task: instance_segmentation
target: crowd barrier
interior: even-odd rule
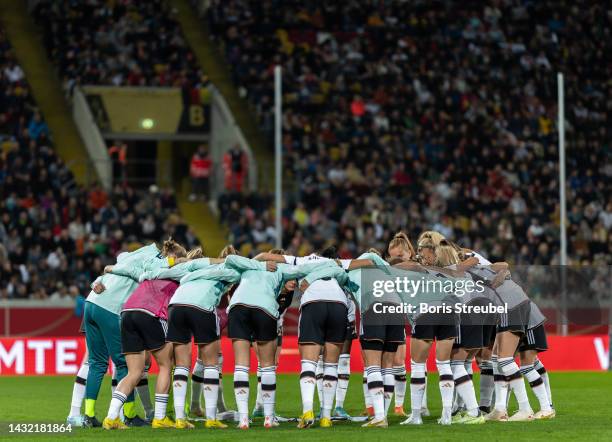
[[[0,301],[0,336],[6,337],[17,336],[37,337],[70,336],[77,336],[81,320],[79,316],[75,315],[75,309],[72,301],[67,302],[70,307],[51,304],[45,301],[37,301],[26,300],[18,302],[13,301],[9,303]],[[607,310],[590,308],[575,308],[571,310],[572,318],[579,318],[568,326],[569,335],[579,335],[608,334],[608,323],[606,319],[610,314]],[[284,330],[287,335],[297,334],[298,315],[298,308],[292,307],[287,310],[284,319]],[[559,331],[558,319],[559,313],[558,309],[548,308],[542,308],[543,313],[548,319],[546,326],[548,333],[552,334]],[[78,310],[82,313],[82,306]]]

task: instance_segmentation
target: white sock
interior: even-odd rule
[[[187,390],[187,385],[189,373],[189,367],[178,366],[174,368],[173,385],[173,399],[176,419],[185,419],[185,406]],[[155,407],[156,409],[155,413],[157,417],[158,400],[156,395],[156,403]]]
[[[151,416],[154,412],[150,394],[148,379],[148,373],[149,367],[145,367],[145,369],[141,377],[141,379],[135,388],[135,390],[141,402],[147,418]]]
[[[509,386],[499,364],[499,360],[497,355],[492,355],[492,360],[494,376],[495,407],[496,410],[500,411],[507,412],[507,402]]]
[[[388,416],[389,407],[392,401],[394,393],[395,383],[395,379],[393,373],[393,368],[382,368],[381,373],[382,373],[384,394],[384,404],[385,416]]]
[[[522,411],[532,412],[529,402],[524,381],[521,375],[520,370],[513,357],[499,359],[499,363],[500,369],[508,382],[509,388],[515,395],[519,406],[519,410]]]
[[[412,418],[420,418],[423,400],[423,395],[426,388],[426,363],[419,363],[411,360],[410,387]]]
[[[540,410],[545,411],[550,411],[551,409],[550,400],[549,400],[544,382],[540,374],[534,369],[534,364],[529,365],[521,366],[520,371],[522,375],[526,378],[539,402],[540,406]]]
[[[539,373],[545,385],[548,397],[550,402],[550,406],[553,407],[553,403],[551,389],[550,385],[549,376],[544,366],[540,360],[538,359],[537,358],[534,364],[534,367],[538,373]]]
[[[169,397],[169,394],[159,394],[155,393],[155,404],[154,419],[164,419],[166,415],[167,406]],[[184,417],[184,396],[183,398],[183,419]],[[189,372],[187,369],[187,373]],[[177,415],[177,419],[179,418]],[[186,385],[186,380],[185,383]]]
[[[338,382],[336,392],[336,407],[343,407],[347,392],[349,383],[350,373],[350,354],[341,354],[339,358],[338,369]]]
[[[368,366],[366,368],[367,380],[369,392],[372,399],[372,404],[374,409],[375,419],[379,420],[385,418],[385,413],[384,408],[385,404],[384,393],[384,385],[380,366]]]
[[[204,393],[205,407],[206,419],[211,420],[216,420],[217,405],[219,390],[219,374],[218,367],[215,365],[211,366],[205,366],[203,373],[203,382],[202,384]]]
[[[472,382],[472,386],[474,385],[473,382],[473,366],[474,358],[470,358],[472,359],[466,360],[465,368],[469,377],[470,381]]]
[[[322,382],[323,384],[323,401],[321,409],[321,417],[331,418],[331,411],[335,398],[338,380],[338,364],[334,363],[324,363],[324,370]]]
[[[318,364],[314,361],[303,359],[301,361],[300,388],[303,408],[303,413],[313,410],[314,393],[316,380],[316,376],[315,372]]]
[[[316,383],[317,391],[319,402],[319,407],[322,408],[323,400],[323,375],[324,369],[323,356],[319,356],[318,360],[315,375],[316,373]]]
[[[236,365],[234,372],[234,386],[235,398],[239,414],[241,420],[248,419],[249,384],[249,367],[245,366]]]
[[[465,368],[467,373],[471,380],[473,380],[473,364],[474,358],[470,359],[465,361]]]
[[[109,408],[107,416],[109,419],[113,420],[120,416],[120,412],[123,406],[127,399],[127,396],[119,391],[112,392],[112,397]]]
[[[262,400],[265,417],[273,417],[274,415],[276,388],[276,367],[274,366],[261,368],[261,380]]]
[[[363,377],[363,390],[365,407],[368,408],[372,407],[372,400],[369,392],[367,380],[367,375],[364,370]]]
[[[451,367],[455,384],[455,389],[457,396],[461,398],[466,407],[467,411],[470,416],[477,416],[479,412],[475,393],[473,383],[466,370],[464,361],[452,361]]]
[[[485,407],[490,407],[491,405],[494,387],[493,370],[493,366],[491,361],[486,360],[482,360],[479,365],[480,371],[480,400],[479,405]]]
[[[394,388],[395,392],[395,407],[403,407],[405,398],[407,382],[406,373],[406,368],[404,364],[400,366],[394,366],[393,371],[395,384]]]
[[[112,369],[111,388],[111,393],[114,393],[118,384],[116,366],[111,362]]]
[[[457,392],[456,388],[455,388],[453,400],[453,404],[452,409],[453,413],[454,413],[462,408],[464,408],[464,404],[465,405],[461,396],[457,394]]]
[[[439,375],[439,387],[441,395],[442,401],[443,410],[452,410],[454,387],[454,382],[450,362],[450,360],[446,360],[442,361],[436,359],[436,363]]]
[[[428,391],[428,380],[427,367],[425,363],[425,370],[424,374],[425,378],[425,386],[423,391],[423,395],[421,404],[421,408],[423,409],[427,409],[428,407],[427,403]]]
[[[191,380],[191,391],[190,410],[201,410],[201,398],[204,376],[204,366],[203,362],[199,359],[197,359],[192,371]]]
[[[470,381],[472,381],[472,386],[473,384],[473,364],[474,358],[465,361],[465,367],[467,374],[469,377]],[[463,403],[463,398],[462,401]]]
[[[223,357],[222,353],[218,353],[218,364],[217,364],[219,372],[219,390],[217,406],[217,411],[225,411],[227,408],[224,400],[223,375]]]
[[[78,371],[73,388],[70,412],[69,417],[76,417],[81,415],[81,407],[85,396],[86,386],[86,382],[89,370],[89,365],[87,360],[83,362]]]
[[[455,385],[453,404],[452,411],[454,413],[464,406],[463,398],[457,393],[456,383]],[[455,372],[458,365],[462,365],[465,369],[465,360],[451,360],[451,368],[454,377]]]
[[[115,364],[111,361],[112,376],[111,383],[111,393],[115,392],[118,385],[117,374],[117,370]],[[119,411],[119,416],[123,421],[124,419],[123,408],[121,407]]]
[[[255,407],[256,409],[260,409],[263,405],[262,399],[261,378],[261,368],[259,363],[258,361],[257,370],[257,391]]]

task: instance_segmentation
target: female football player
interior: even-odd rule
[[[421,411],[423,394],[425,389],[426,362],[434,340],[436,341],[436,363],[439,374],[439,385],[443,406],[442,415],[438,422],[443,425],[451,425],[454,382],[450,362],[451,353],[456,331],[457,320],[454,314],[436,313],[425,313],[416,317],[413,324],[411,342],[411,394],[412,412],[409,418],[404,421],[402,425],[422,425]],[[436,256],[436,246],[431,237],[424,237],[419,241],[417,250],[422,266],[433,266],[441,262]],[[432,275],[437,276],[439,271],[425,270]]]
[[[553,407],[549,387],[540,371],[544,368],[538,358],[538,354],[547,350],[548,347],[544,325],[545,318],[536,304],[531,301],[530,316],[530,324],[518,348],[521,366],[520,369],[521,373],[527,380],[540,404],[540,410],[534,414],[534,419],[551,419],[555,417],[556,413]]]
[[[216,416],[219,387],[219,371],[218,362],[220,331],[216,308],[221,298],[233,284],[239,280],[239,274],[221,264],[226,257],[236,253],[232,245],[224,247],[218,258],[201,258],[177,265],[171,269],[147,273],[144,277],[149,278],[180,280],[180,285],[169,302],[169,316],[167,341],[172,344],[176,364],[173,380],[174,403],[176,419],[175,427],[179,429],[190,429],[194,426],[186,420],[185,407],[187,384],[191,363],[192,349],[191,345],[192,337],[197,347],[199,358],[204,363],[203,380],[206,417],[205,428],[226,428],[226,425],[219,421]]]
[[[138,282],[130,277],[112,273],[105,273],[92,284],[92,291],[87,298],[84,317],[87,345],[89,352],[89,370],[86,383],[86,394],[85,415],[83,423],[85,427],[99,427],[103,425],[95,418],[95,404],[102,380],[108,368],[109,356],[117,368],[117,377],[119,381],[127,374],[127,366],[121,347],[120,313],[126,300],[138,286]],[[117,259],[117,269],[138,267],[155,268],[172,266],[177,258],[186,254],[185,249],[172,240],[164,241],[161,252],[154,243],[130,253],[121,253]],[[133,397],[130,393],[123,408],[125,415],[125,423],[129,426],[143,426],[147,423],[136,415]]]
[[[394,414],[400,416],[406,416],[404,409],[404,404],[407,380],[406,375],[406,345],[404,343],[399,345],[394,358],[392,370],[395,382],[394,389],[395,395]],[[388,246],[387,252],[390,258],[400,258],[406,261],[416,261],[417,257],[412,244],[408,236],[404,232],[400,231],[393,237]],[[427,376],[425,375],[426,382],[423,394],[423,400],[421,414],[423,416],[429,416],[429,411],[427,407]]]
[[[107,417],[103,420],[103,427],[108,430],[127,428],[119,417],[120,410],[141,379],[146,366],[146,352],[150,352],[157,362],[159,369],[156,385],[155,408],[155,415],[151,424],[153,428],[165,428],[174,427],[174,422],[166,416],[170,380],[173,363],[172,346],[166,342],[168,303],[178,287],[176,282],[168,280],[156,280],[141,282],[123,305],[121,315],[121,345],[128,369],[127,375],[121,380],[113,393]],[[119,263],[108,270],[112,273],[127,276],[139,281],[140,276],[148,270],[146,265],[129,266]],[[173,255],[174,259],[185,255],[183,249]]]
[[[332,427],[331,414],[337,385],[339,356],[344,342],[347,328],[348,308],[348,297],[335,279],[319,279],[304,288],[300,301],[300,312],[298,341],[302,363],[300,382],[303,412],[298,423],[298,428],[307,428],[313,425],[314,421],[313,407],[317,361],[323,349],[324,358],[323,399],[320,426],[324,428]],[[265,253],[258,255],[255,259],[298,265],[319,260],[328,260],[337,258],[335,248],[331,247],[322,256],[315,254],[303,257]],[[338,263],[346,269],[351,269],[371,264],[371,260],[339,260]]]
[[[314,261],[297,266],[272,262],[264,262],[231,255],[226,261],[226,266],[240,272],[241,280],[230,301],[228,319],[228,336],[232,339],[235,361],[234,387],[240,420],[238,428],[249,429],[248,407],[249,389],[248,375],[249,371],[251,342],[257,342],[257,352],[262,378],[262,390],[264,413],[264,427],[269,428],[278,425],[274,419],[274,413],[276,382],[275,359],[277,340],[278,296],[283,287],[288,281],[303,277],[312,272],[317,280],[324,278],[346,278],[345,272],[332,261]],[[283,257],[280,250],[273,250],[267,255]]]

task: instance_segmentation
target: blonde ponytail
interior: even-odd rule
[[[443,240],[435,249],[435,265],[439,267],[446,267],[457,264],[460,262],[459,256],[454,246],[447,240]]]
[[[397,247],[401,248],[409,253],[412,259],[414,259],[416,255],[415,251],[411,243],[407,234],[402,231],[400,231],[394,235],[393,239],[389,242],[388,249],[389,250],[393,249]]]
[[[436,231],[430,230],[429,231],[425,231],[420,234],[417,243],[421,243],[421,241],[425,239],[429,239],[430,241],[434,246],[435,247],[439,245],[442,241],[446,240],[446,238],[440,233]]]
[[[189,260],[202,258],[205,256],[201,247],[196,247],[188,252],[187,255],[187,259],[189,259]]]
[[[230,255],[238,255],[237,251],[236,250],[233,245],[229,244],[223,248],[219,255],[219,258],[223,259]]]

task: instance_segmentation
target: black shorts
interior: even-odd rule
[[[406,342],[405,328],[404,325],[394,324],[390,324],[386,325],[361,325],[360,343],[363,350],[374,350],[388,352],[393,352],[397,351],[398,346]]]
[[[456,338],[453,347],[456,348],[475,349],[485,347],[484,343],[485,339],[484,332],[484,326],[480,325],[461,324],[457,329],[458,334]]]
[[[202,310],[198,308],[184,305],[172,305],[169,310],[168,333],[166,341],[181,344],[186,344],[190,343],[193,337],[195,344],[208,344],[217,341],[220,335],[219,322],[215,311],[210,312]]]
[[[523,335],[526,333],[529,320],[531,304],[528,302],[524,302],[524,303],[510,310],[506,313],[499,314],[499,322],[497,328],[497,333],[509,331],[513,333]]]
[[[415,323],[412,328],[412,338],[423,340],[443,340],[457,337],[458,333],[457,327],[458,325],[458,319],[456,315],[452,314],[447,315],[439,314],[423,314],[417,318]]]
[[[228,337],[232,339],[240,339],[252,342],[264,342],[271,341],[278,338],[278,320],[261,309],[242,305],[234,305],[230,310],[228,316]]]
[[[540,325],[532,329],[528,329],[526,333],[522,337],[518,347],[518,351],[521,352],[531,350],[536,350],[539,352],[543,352],[548,350],[547,340],[546,335],[544,324],[540,324]]]
[[[300,311],[298,343],[303,344],[308,343],[322,345],[327,342],[340,344],[344,342],[346,338],[348,318],[346,305],[336,302],[316,301],[303,305]]]
[[[121,333],[122,351],[124,354],[133,353],[139,353],[146,350],[151,351],[159,349],[165,345],[166,341],[167,324],[166,321],[152,315],[139,311],[127,311],[122,313],[121,318]]]
[[[496,325],[488,324],[490,325],[484,325],[483,328],[483,348],[486,347],[492,347],[495,341],[496,331]]]

